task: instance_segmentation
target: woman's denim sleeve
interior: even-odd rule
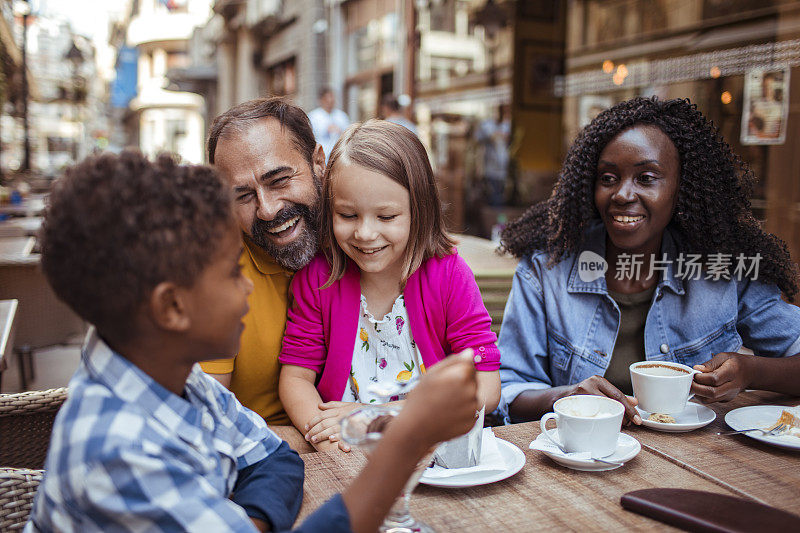
[[[512,284],[511,292],[506,306],[498,344],[501,355],[501,403],[498,409],[506,422],[509,422],[508,407],[520,393],[529,390],[536,390],[550,388],[552,383],[546,369],[550,367],[547,346],[546,317],[542,287],[538,273],[534,268],[530,258],[523,258],[518,265]]]
[[[742,338],[743,345],[752,350],[756,355],[774,357],[791,356],[800,353],[800,308],[781,299],[780,290],[774,285],[751,280],[746,280],[738,283],[739,299],[737,330]]]

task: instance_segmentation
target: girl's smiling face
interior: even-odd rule
[[[403,273],[403,265],[409,238],[411,223],[410,198],[408,190],[399,183],[382,174],[341,159],[330,172],[331,205],[332,226],[337,245],[357,264],[363,275],[395,277],[400,283]]]
[[[664,230],[672,218],[678,195],[680,176],[680,161],[677,149],[667,135],[657,127],[650,125],[637,125],[621,132],[608,143],[601,153],[598,161],[594,197],[596,207],[605,226],[612,245],[619,250],[629,253],[649,254],[658,252]]]

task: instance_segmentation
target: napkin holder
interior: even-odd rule
[[[470,431],[463,435],[440,444],[437,448],[434,454],[434,463],[445,468],[463,468],[475,466],[479,464],[481,453],[484,417],[485,407],[479,411],[475,424]]]
[[[687,531],[698,532],[753,532],[774,531],[800,531],[800,516],[753,501],[717,493],[685,489],[665,488],[641,489],[624,494],[621,499],[621,506],[628,510]]]

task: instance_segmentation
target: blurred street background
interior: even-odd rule
[[[238,102],[263,95],[286,95],[309,112],[320,105],[319,92],[329,86],[333,104],[353,121],[392,116],[414,128],[428,149],[440,185],[451,231],[496,239],[504,224],[532,203],[548,197],[567,147],[578,131],[599,111],[636,94],[691,98],[720,128],[726,139],[760,177],[753,208],[766,227],[788,241],[793,257],[800,257],[800,76],[800,2],[789,0],[24,0],[0,0],[0,171],[3,182],[0,203],[46,188],[64,167],[94,151],[137,146],[145,153],[174,152],[187,162],[204,162],[204,140],[211,118]]]
[[[502,228],[530,205],[549,196],[567,148],[581,128],[604,108],[638,95],[691,99],[718,127],[729,144],[750,165],[759,179],[752,207],[766,228],[786,241],[796,261],[800,251],[800,0],[0,0],[0,322],[7,324],[0,338],[0,372],[4,392],[64,385],[77,364],[84,323],[56,299],[43,278],[34,244],[48,190],[65,167],[93,152],[137,147],[149,156],[168,150],[187,162],[205,163],[205,140],[211,119],[231,106],[258,96],[285,95],[316,118],[336,117],[336,129],[374,116],[400,122],[416,132],[427,148],[443,198],[449,231],[460,234],[462,253],[470,259],[496,330],[499,326],[515,262],[493,254]]]

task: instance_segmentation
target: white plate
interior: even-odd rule
[[[759,406],[752,406],[735,409],[727,413],[725,417],[725,421],[732,429],[737,430],[752,428],[768,428],[775,424],[782,412],[787,407],[774,405],[763,405]],[[800,450],[800,437],[786,435],[782,436],[765,436],[761,431],[753,431],[743,434],[749,437],[772,445],[788,449],[796,450]]]
[[[715,420],[716,414],[712,409],[706,406],[692,402],[688,402],[685,409],[681,413],[670,415],[675,418],[676,424],[652,421],[647,419],[651,413],[638,408],[637,410],[642,419],[642,425],[649,428],[666,432],[686,432],[706,426]]]
[[[618,468],[623,465],[611,465],[599,462],[592,459],[578,459],[565,456],[559,453],[554,453],[543,451],[542,452],[558,464],[575,470],[586,471],[603,471],[612,470]],[[637,439],[625,433],[620,433],[616,450],[610,455],[602,458],[605,460],[624,463],[635,457],[641,451],[641,446]],[[549,434],[558,440],[558,428]],[[535,440],[547,439],[542,433]]]
[[[525,455],[518,447],[511,443],[500,438],[496,438],[498,450],[502,456],[507,466],[505,471],[493,471],[475,472],[443,478],[437,478],[431,479],[426,477],[425,472],[420,479],[420,483],[443,488],[460,488],[476,486],[496,482],[507,478],[517,473],[525,465]]]

